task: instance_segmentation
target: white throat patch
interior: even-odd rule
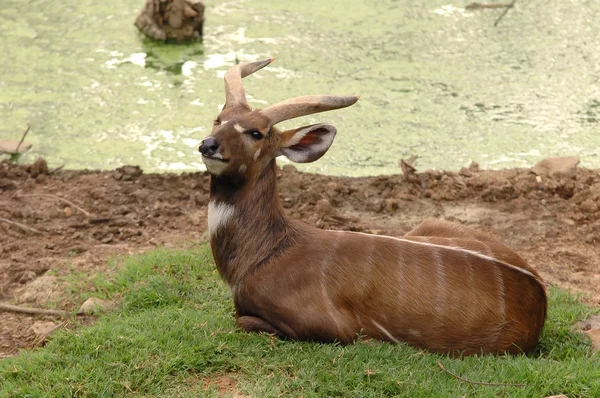
[[[211,237],[219,232],[217,231],[226,225],[234,214],[236,209],[232,206],[225,203],[217,203],[213,200],[211,200],[208,205],[208,230]]]

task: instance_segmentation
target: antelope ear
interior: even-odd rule
[[[316,124],[314,125],[301,127],[293,130],[288,130],[281,133],[283,140],[283,145],[278,154],[285,156],[292,161],[299,163],[306,163],[315,161],[324,155],[331,145],[336,134],[337,130],[333,125],[323,124]]]

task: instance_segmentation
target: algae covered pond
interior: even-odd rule
[[[53,165],[65,164],[69,168],[112,168],[135,163],[147,171],[188,171],[202,168],[196,145],[206,135],[224,99],[222,75],[234,63],[275,56],[274,64],[244,81],[251,105],[261,107],[290,97],[308,94],[361,94],[361,100],[351,108],[284,123],[289,127],[311,122],[331,122],[339,128],[335,144],[325,158],[303,169],[330,174],[367,175],[399,172],[398,160],[417,155],[417,168],[457,169],[475,160],[488,169],[530,165],[545,156],[580,154],[583,166],[600,168],[600,1],[549,2],[538,0],[516,3],[496,28],[492,25],[502,10],[465,10],[468,1],[393,1],[341,0],[288,2],[269,0],[208,1],[203,42],[184,45],[163,45],[144,39],[132,24],[144,1],[2,0],[0,7],[0,139],[19,139],[28,121],[32,126],[27,140],[34,145],[25,161],[42,155]]]

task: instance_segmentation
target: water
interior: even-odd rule
[[[316,122],[329,122],[339,127],[335,143],[325,158],[302,169],[330,174],[367,175],[399,172],[398,160],[417,155],[417,169],[456,169],[475,160],[486,168],[526,167],[546,156],[579,154],[585,167],[600,167],[600,3],[596,0],[551,2],[535,0],[517,2],[496,28],[492,25],[502,10],[464,11],[467,1],[351,0],[306,0],[297,2],[236,0],[220,2],[208,1],[204,42],[187,45],[163,46],[142,38],[132,24],[144,1],[120,0],[91,1],[87,0],[0,0],[0,139],[19,139],[28,121],[32,127],[27,140],[35,145],[24,161],[43,156],[53,165],[65,164],[70,168],[113,168],[125,164],[137,164],[147,171],[183,171],[203,168],[196,149],[199,140],[206,136],[224,99],[222,75],[236,60],[249,61],[272,56],[277,60],[268,68],[244,80],[251,105],[261,107],[294,96],[309,94],[361,94],[361,100],[351,108],[285,122],[283,128]]]

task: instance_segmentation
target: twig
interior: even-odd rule
[[[493,386],[510,386],[525,387],[526,385],[527,384],[511,383],[493,383],[485,382],[471,381],[463,378],[452,372],[448,371],[440,361],[436,362],[440,368],[445,372],[449,374],[455,378],[461,381],[466,383],[478,385]]]
[[[28,121],[26,129],[21,139],[16,148],[15,153],[19,154],[19,149],[24,140],[30,129],[30,125]]]
[[[71,314],[65,311],[49,309],[31,308],[18,306],[0,302],[0,310],[21,313],[31,314],[52,315],[64,317],[67,317]]]
[[[16,226],[26,231],[38,234],[42,234],[41,233],[40,231],[20,223],[3,218],[0,218],[0,222],[2,222],[11,225]]]
[[[50,175],[56,172],[57,171],[62,170],[60,169],[64,168],[65,164],[64,163],[60,165],[53,169],[48,172],[49,176]]]
[[[513,0],[504,10],[502,14],[498,17],[494,24],[494,27],[496,27],[500,21],[507,13],[510,9],[514,7],[514,5],[516,2],[516,0]]]
[[[60,201],[64,202],[75,208],[84,214],[88,217],[89,217],[93,216],[88,212],[80,207],[76,205],[72,202],[68,200],[58,196],[51,194],[26,194],[22,195],[17,195],[18,198],[29,197],[45,197],[59,200]]]

